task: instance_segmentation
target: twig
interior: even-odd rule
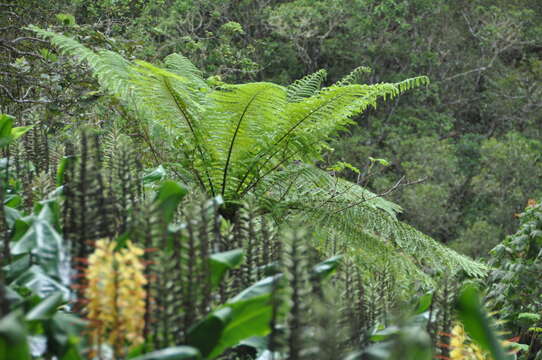
[[[382,197],[394,191],[400,187],[401,186],[407,186],[417,184],[425,181],[428,178],[424,178],[420,179],[410,182],[402,183],[406,176],[403,176],[391,187],[385,191],[381,193],[375,195],[374,197],[365,199],[361,201],[353,203],[338,210],[333,214],[335,214],[351,208],[361,204],[362,203],[380,197]]]
[[[21,99],[16,98],[9,92],[8,88],[1,84],[0,83],[0,88],[3,89],[6,94],[13,102],[20,103],[29,103],[42,104],[46,104],[51,103],[51,101],[45,100],[41,100]],[[28,94],[28,90],[26,95],[25,93],[25,98]]]

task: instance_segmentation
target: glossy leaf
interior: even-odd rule
[[[17,127],[13,127],[14,118],[12,116],[4,114],[0,114],[0,148],[9,145],[12,141],[17,139],[22,136],[32,128],[32,126]]]
[[[35,218],[28,229],[20,239],[12,244],[11,253],[15,255],[31,254],[37,263],[41,265],[49,275],[59,277],[59,265],[62,259],[62,238],[50,223],[42,218]]]
[[[323,279],[331,275],[336,269],[339,265],[341,261],[342,257],[341,255],[336,255],[314,266],[312,270],[312,275],[319,279]]]
[[[63,297],[62,293],[56,292],[58,293],[54,293],[43,300],[26,314],[26,321],[32,321],[47,320],[53,317],[57,310],[60,305],[64,303]]]
[[[239,266],[243,261],[243,249],[235,249],[229,251],[218,253],[211,255],[209,260],[210,264],[211,272],[211,283],[213,287],[218,285],[222,279],[227,270],[233,269]]]
[[[186,189],[177,183],[173,181],[164,181],[160,186],[156,195],[155,200],[162,212],[162,216],[164,223],[168,223],[171,221],[180,202],[184,197],[188,193]]]
[[[188,337],[188,344],[198,348],[204,357],[212,359],[220,355],[226,350],[239,344],[242,340],[257,336],[266,336],[270,330],[269,325],[272,314],[272,309],[270,299],[272,293],[282,275],[276,275],[259,281],[228,301],[225,305],[216,310],[189,330]]]
[[[228,306],[215,311],[199,322],[188,331],[187,338],[187,344],[198,349],[204,357],[208,357],[209,354],[215,350],[220,341],[223,332],[226,326],[231,319],[232,310]]]
[[[155,351],[133,359],[134,360],[194,360],[201,359],[201,356],[198,350],[192,347],[186,346],[179,346],[156,351]]]
[[[46,297],[55,292],[61,292],[66,300],[69,298],[70,292],[67,288],[46,274],[40,266],[36,265],[32,265],[32,266],[16,278],[12,284],[14,286],[18,286],[25,287],[40,297]]]
[[[0,114],[0,139],[4,139],[9,137],[11,134],[12,129],[14,120],[14,117],[11,116],[6,114]]]

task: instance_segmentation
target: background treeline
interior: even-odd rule
[[[3,111],[14,114],[38,107],[47,110],[39,114],[54,126],[66,126],[61,117],[78,114],[104,121],[103,114],[89,114],[84,105],[98,101],[95,84],[82,68],[74,73],[72,65],[50,53],[47,45],[22,28],[31,23],[42,26],[64,24],[67,31],[87,44],[108,48],[123,54],[152,61],[174,52],[182,53],[207,75],[229,82],[266,80],[285,84],[320,69],[328,70],[327,82],[331,84],[360,64],[374,69],[365,75],[366,82],[394,81],[424,73],[432,80],[428,89],[403,96],[356,119],[359,125],[343,136],[321,165],[324,169],[340,161],[349,162],[364,173],[381,172],[378,176],[360,176],[350,169],[343,170],[342,176],[368,184],[376,192],[389,188],[402,176],[411,181],[425,179],[421,184],[400,188],[389,196],[405,208],[405,220],[424,232],[473,256],[484,256],[504,235],[512,232],[518,224],[514,214],[520,212],[528,199],[542,196],[539,184],[542,177],[542,106],[540,81],[542,76],[542,5],[536,0],[509,1],[379,0],[216,1],[210,0],[108,1],[59,1],[49,2],[21,0],[1,5],[0,106]],[[370,157],[388,159],[389,166],[367,172]]]

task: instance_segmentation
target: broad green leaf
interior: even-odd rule
[[[219,342],[210,354],[208,358],[214,358],[220,355],[227,349],[237,345],[243,340],[255,336],[264,336],[270,333],[270,325],[272,314],[272,308],[270,298],[272,294],[268,293],[257,297],[231,304],[229,307],[232,311],[230,316],[231,320],[227,324],[223,331]]]
[[[14,119],[15,118],[11,116],[6,114],[0,114],[0,139],[2,139],[9,138],[11,135]]]
[[[166,224],[171,221],[180,202],[184,197],[187,193],[187,190],[177,183],[173,181],[164,181],[160,186],[155,197],[155,201],[158,205],[162,212],[162,218]]]
[[[219,342],[226,325],[230,320],[232,311],[228,306],[215,311],[196,324],[188,330],[187,339],[187,344],[196,348],[200,351],[203,356],[207,358],[210,353],[215,349]]]
[[[246,300],[264,295],[271,294],[273,290],[277,287],[277,283],[282,278],[283,274],[279,274],[262,279],[246,289],[245,289],[237,295],[228,301],[227,304],[231,304],[240,302]]]
[[[232,310],[229,319],[221,335],[220,340],[217,345],[210,354],[208,358],[214,358],[218,356],[227,349],[237,345],[243,340],[255,336],[266,336],[270,331],[269,324],[272,316],[271,295],[277,286],[277,282],[283,277],[280,275],[276,275],[259,281],[228,301],[225,305]]]
[[[210,256],[211,279],[211,283],[213,287],[218,285],[222,279],[227,270],[233,269],[237,267],[242,263],[243,259],[243,249],[235,249],[228,251],[214,254]]]
[[[59,277],[59,266],[62,259],[62,238],[50,223],[40,218],[35,218],[28,229],[20,239],[12,244],[11,253],[15,255],[31,254],[36,263],[40,264],[49,275]]]
[[[134,360],[194,360],[201,359],[201,356],[198,350],[192,347],[186,346],[180,346],[176,347],[167,348],[162,350],[155,351],[133,359]]]
[[[12,139],[15,140],[22,136],[27,132],[32,129],[33,126],[25,126],[21,127],[16,127],[12,129],[11,134]]]
[[[32,266],[16,278],[11,286],[18,286],[25,287],[30,290],[35,294],[42,298],[47,296],[55,292],[62,292],[65,300],[69,298],[70,294],[70,290],[46,274],[42,268],[38,265],[32,265]]]
[[[13,312],[0,319],[0,360],[22,360],[31,359],[26,336],[26,332],[23,324],[22,315],[20,312]]]
[[[320,263],[315,265],[312,270],[312,276],[313,276],[319,279],[323,279],[331,275],[339,265],[342,258],[342,255],[336,255]]]
[[[165,178],[167,174],[167,173],[163,165],[159,165],[158,167],[149,173],[145,175],[142,179],[143,184],[155,183]]]
[[[17,127],[13,128],[14,117],[4,114],[0,114],[0,147],[9,145],[12,141],[17,139],[23,135],[30,130],[32,126]]]
[[[272,314],[272,310],[270,298],[273,289],[277,286],[276,282],[280,280],[281,274],[259,281],[228,301],[225,305],[217,309],[189,330],[188,335],[188,344],[199,349],[203,356],[210,359],[217,357],[226,350],[239,344],[242,340],[257,336],[265,336],[270,332],[269,325]]]
[[[418,303],[418,305],[416,309],[415,314],[420,314],[428,310],[433,300],[433,294],[432,292],[428,292],[419,298]]]
[[[56,292],[58,293],[54,293],[43,300],[26,314],[26,321],[32,321],[47,320],[53,317],[57,310],[60,305],[64,303],[63,297],[62,293]]]
[[[490,353],[495,360],[510,360],[514,358],[507,355],[500,343],[498,336],[492,328],[491,323],[480,302],[478,291],[474,286],[468,285],[462,290],[458,300],[457,306],[459,317],[466,331],[472,339],[478,343],[482,348]]]

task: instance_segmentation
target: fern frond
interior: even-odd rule
[[[204,116],[209,126],[208,135],[213,163],[213,178],[215,182],[222,185],[222,195],[227,198],[235,195],[235,189],[238,184],[240,175],[246,170],[246,165],[253,157],[255,153],[264,149],[270,140],[268,134],[272,133],[274,124],[282,121],[283,115],[282,110],[286,103],[286,93],[283,87],[270,83],[253,83],[249,84],[227,86],[210,94],[214,107],[210,107]]]
[[[368,67],[362,66],[355,68],[352,72],[345,76],[334,84],[334,85],[339,86],[343,86],[355,84],[360,83],[361,79],[362,79],[363,75],[368,74],[372,72],[372,69]]]
[[[375,85],[362,85],[334,86],[324,89],[316,95],[298,102],[287,103],[281,118],[274,122],[274,129],[270,136],[270,140],[265,148],[253,157],[249,170],[260,174],[247,183],[240,195],[243,196],[259,184],[263,178],[285,163],[295,160],[300,160],[311,163],[319,159],[323,145],[328,140],[340,130],[345,130],[347,125],[352,123],[351,117],[364,111],[370,106],[376,107],[378,97],[392,97],[398,95],[401,91],[393,84],[379,84]]]
[[[340,237],[342,242],[348,245],[350,254],[358,258],[361,263],[373,262],[380,263],[384,258],[393,259],[395,274],[407,273],[416,278],[429,280],[422,270],[427,268],[439,271],[448,271],[459,267],[472,276],[485,276],[486,267],[446,247],[408,225],[397,220],[395,215],[401,211],[400,207],[357,185],[342,179],[336,178],[313,166],[299,164],[286,169],[274,176],[261,188],[293,213],[302,215],[307,223],[316,224],[317,228]]]
[[[191,82],[197,86],[194,86],[200,90],[209,90],[209,86],[204,80],[201,71],[195,67],[193,63],[187,58],[179,54],[175,53],[167,56],[164,60],[165,65],[168,70],[187,79]]]
[[[296,81],[287,87],[287,98],[288,102],[296,102],[301,101],[305,98],[311,97],[318,93],[320,89],[322,84],[325,80],[327,76],[327,70],[322,69],[314,73],[306,76]]]
[[[32,25],[28,28],[35,32],[41,37],[47,39],[61,51],[61,53],[74,57],[80,64],[84,63],[88,64],[101,85],[111,93],[124,98],[128,97],[131,93],[130,80],[133,75],[133,71],[130,66],[130,63],[116,53],[104,50],[97,52],[92,51],[72,38],[49,31],[41,29]]]
[[[428,77],[426,76],[417,76],[419,77],[415,77],[404,80],[395,84],[395,85],[399,90],[400,92],[404,92],[423,85],[428,85],[430,82]]]

